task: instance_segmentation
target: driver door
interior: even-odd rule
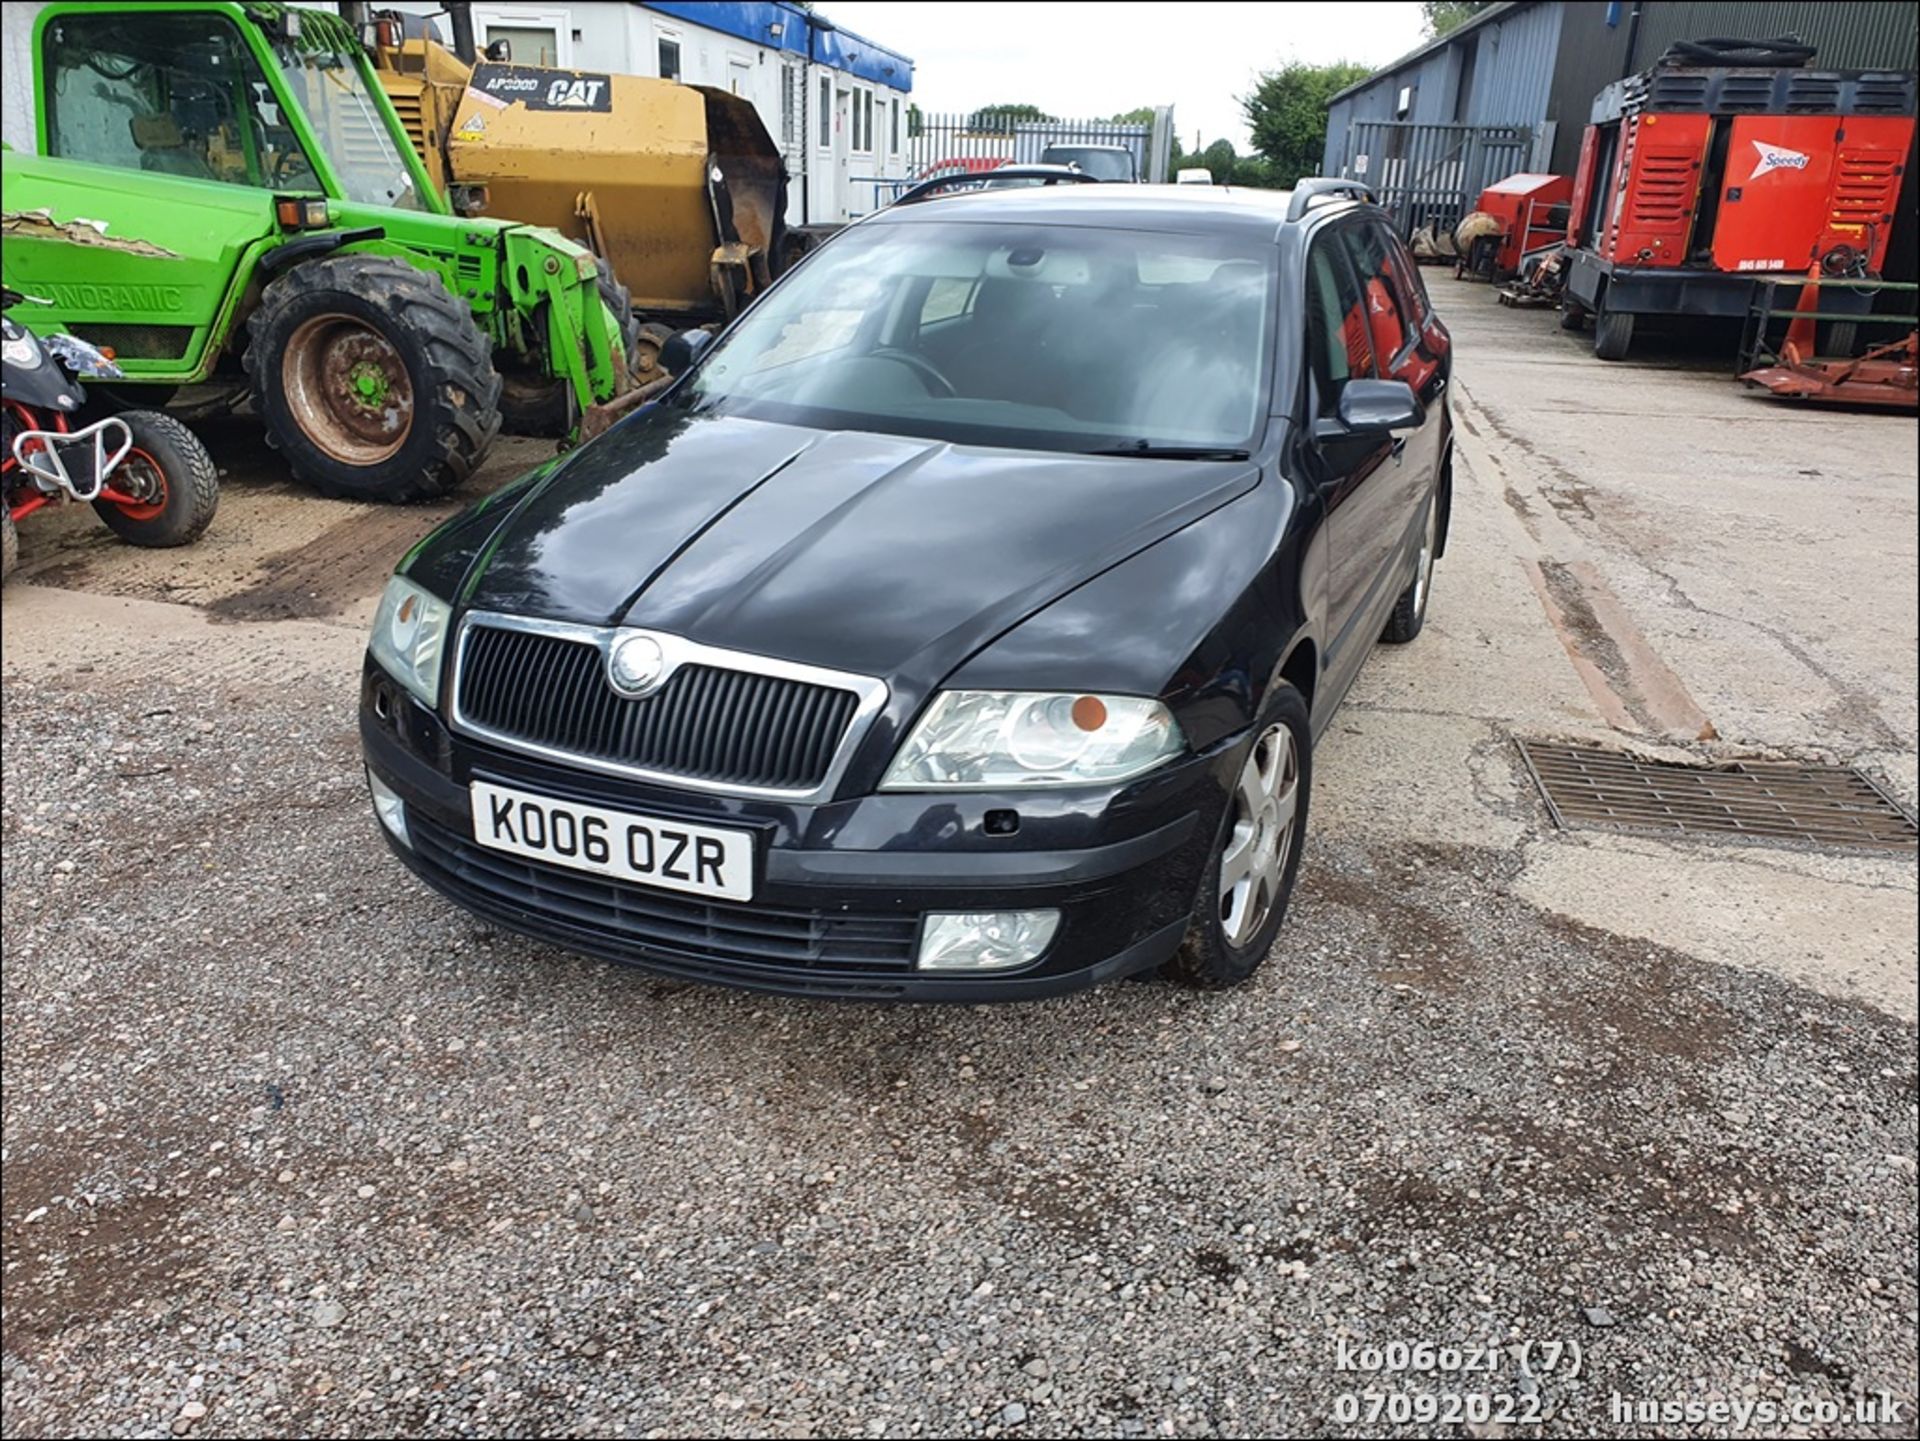
[[[1341,435],[1336,429],[1340,396],[1349,380],[1378,378],[1364,289],[1352,263],[1340,228],[1323,228],[1312,243],[1307,266],[1307,319],[1310,386],[1308,423],[1317,430],[1312,446],[1327,527],[1326,654],[1324,669],[1329,696],[1341,695],[1371,648],[1379,627],[1368,622],[1378,603],[1377,584],[1394,545],[1399,497],[1396,444],[1386,434]]]

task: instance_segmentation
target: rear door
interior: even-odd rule
[[[1327,654],[1325,668],[1332,696],[1342,693],[1378,630],[1365,624],[1365,614],[1376,608],[1372,591],[1394,543],[1399,501],[1395,494],[1394,437],[1343,435],[1336,431],[1340,395],[1350,380],[1377,377],[1364,293],[1341,227],[1324,229],[1312,242],[1306,267],[1309,371],[1308,415],[1328,533]]]

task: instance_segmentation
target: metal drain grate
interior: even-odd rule
[[[1613,750],[1522,740],[1519,747],[1557,825],[1566,828],[1592,826],[1665,834],[1718,834],[1770,840],[1796,840],[1836,846],[1914,852],[1920,843],[1915,821],[1863,774],[1850,768],[1774,763],[1747,763],[1708,769],[1650,760]]]

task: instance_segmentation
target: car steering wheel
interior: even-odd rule
[[[929,383],[929,393],[935,398],[957,398],[957,392],[954,386],[930,361],[917,353],[894,347],[884,347],[870,352],[870,358],[894,361],[914,371],[925,381]]]

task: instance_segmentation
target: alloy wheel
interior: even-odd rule
[[[1438,497],[1429,501],[1421,549],[1418,556],[1415,583],[1413,613],[1415,617],[1423,616],[1426,605],[1437,547]]]
[[[1263,926],[1280,894],[1281,883],[1293,846],[1298,800],[1299,764],[1293,733],[1285,724],[1275,724],[1258,737],[1247,758],[1233,796],[1233,818],[1220,863],[1219,917],[1228,943],[1237,948],[1247,945]]]

